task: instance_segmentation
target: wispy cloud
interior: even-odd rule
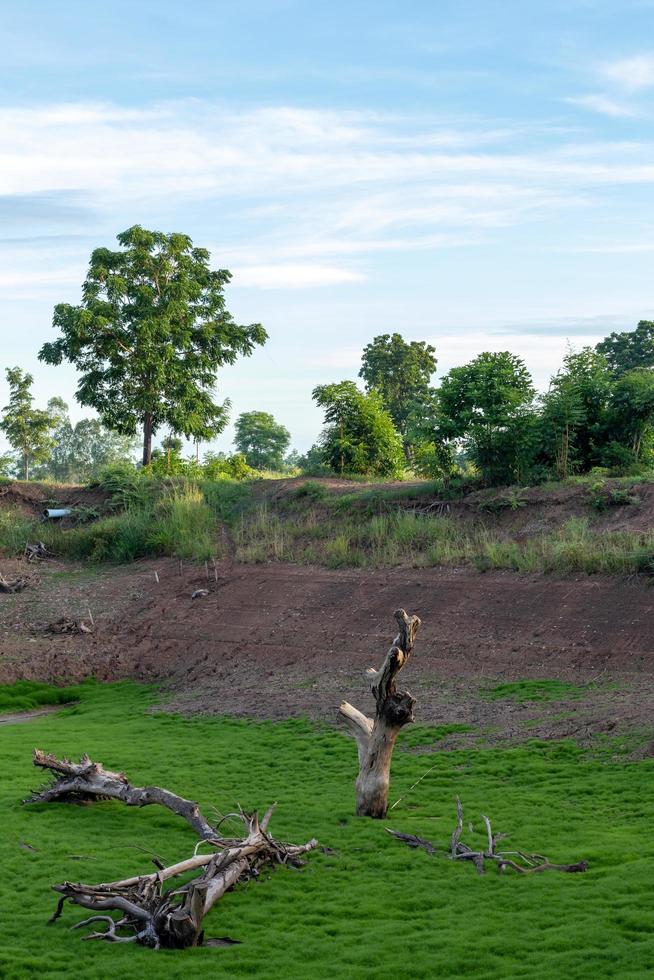
[[[180,212],[219,216],[220,231],[211,235],[223,260],[238,271],[234,283],[265,288],[307,288],[365,279],[357,258],[376,252],[457,247],[487,242],[506,229],[594,205],[610,185],[654,184],[653,146],[646,142],[573,142],[567,132],[529,125],[530,136],[541,135],[536,145],[515,137],[524,127],[390,114],[274,106],[236,112],[216,103],[189,100],[136,109],[107,104],[79,104],[0,108],[0,209],[13,216],[12,237],[29,224],[29,237],[88,229],[90,215],[96,224],[114,222],[118,213],[150,217]],[[22,284],[27,267],[9,254],[6,289]],[[42,248],[34,244],[33,267],[37,272],[52,260],[46,239]]]
[[[640,115],[640,111],[634,106],[625,102],[600,94],[590,94],[585,96],[573,97],[568,98],[564,101],[603,115],[615,118],[634,118]]]
[[[615,83],[626,91],[632,93],[636,93],[654,87],[654,53],[649,52],[616,60],[605,64],[601,70],[603,75],[611,82]]]
[[[256,287],[268,289],[301,288],[360,282],[366,278],[359,272],[330,265],[303,263],[278,263],[280,264],[254,265],[233,268],[233,285],[239,287]]]

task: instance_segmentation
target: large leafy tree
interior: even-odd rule
[[[509,352],[484,352],[468,364],[451,369],[439,388],[440,432],[446,439],[461,441],[486,482],[492,485],[521,481],[527,476],[534,452],[534,417],[531,409],[534,393],[531,377],[522,360]]]
[[[286,427],[276,421],[271,414],[261,411],[241,413],[236,422],[234,444],[238,452],[244,456],[248,465],[256,469],[281,469],[284,455],[290,443],[290,435]]]
[[[643,321],[639,322],[635,330],[623,332],[613,332],[596,346],[596,351],[605,357],[608,365],[615,377],[619,377],[635,369],[654,367],[654,321]]]
[[[424,341],[407,341],[398,333],[378,335],[364,348],[359,376],[364,380],[367,390],[378,392],[398,431],[402,437],[408,459],[411,453],[411,438],[412,420],[422,411],[421,406],[430,399],[430,380],[436,369],[435,348]]]
[[[231,278],[228,270],[210,270],[208,250],[194,246],[188,235],[145,230],[137,225],[118,235],[119,251],[102,248],[93,251],[80,305],[60,304],[55,307],[53,324],[60,332],[58,339],[43,346],[38,356],[47,363],[56,364],[67,358],[81,373],[76,395],[79,403],[95,408],[105,426],[129,437],[143,430],[143,465],[150,463],[153,434],[163,425],[194,440],[211,438],[226,426],[228,403],[216,404],[213,399],[218,367],[250,354],[256,345],[264,343],[267,335],[261,325],[239,326],[225,307],[224,288]]]
[[[18,469],[23,479],[29,480],[32,466],[45,461],[51,452],[53,442],[51,436],[54,420],[50,412],[33,408],[34,397],[31,391],[34,377],[17,367],[5,369],[10,391],[9,403],[4,407],[0,421],[0,426],[18,457]]]
[[[335,471],[380,476],[397,476],[401,474],[403,466],[402,442],[394,426],[391,416],[385,409],[380,396],[375,390],[363,394],[351,380],[338,383],[318,386],[313,390],[313,398],[325,412],[325,427],[320,439],[323,460]]]

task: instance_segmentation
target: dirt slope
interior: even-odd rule
[[[100,679],[131,677],[144,680],[164,679],[174,694],[174,704],[186,711],[221,712],[269,717],[303,714],[331,719],[342,697],[367,706],[362,671],[382,659],[392,634],[392,611],[400,605],[420,615],[424,624],[405,680],[419,699],[420,721],[461,721],[499,725],[505,733],[517,730],[526,719],[523,705],[490,705],[478,697],[479,688],[493,681],[533,677],[598,683],[591,707],[573,706],[568,713],[544,708],[541,728],[536,724],[529,733],[567,733],[569,728],[648,724],[654,685],[654,591],[642,582],[590,577],[560,580],[540,576],[522,577],[509,573],[480,574],[456,569],[339,571],[284,565],[237,565],[220,568],[217,583],[200,569],[166,561],[95,573],[43,570],[41,588],[2,598],[4,615],[0,632],[0,682],[22,677],[73,679],[93,674]],[[91,636],[53,636],[43,630],[50,618],[85,615],[91,605],[97,631]],[[207,586],[210,595],[192,600],[193,590]]]

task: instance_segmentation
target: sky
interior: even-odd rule
[[[262,322],[271,339],[252,356],[220,371],[216,397],[232,399],[232,420],[242,411],[267,410],[290,429],[293,446],[306,451],[322,426],[310,393],[316,384],[357,377],[362,349],[377,334],[395,332],[436,346],[439,377],[484,350],[510,350],[523,357],[539,388],[545,389],[570,343],[577,348],[654,316],[654,0],[404,0],[332,0],[329,4],[292,0],[113,2],[109,4],[3,0],[0,44],[0,407],[8,401],[3,369],[16,365],[33,373],[38,406],[57,394],[68,400],[74,420],[93,413],[75,403],[76,373],[71,366],[45,366],[36,357],[41,344],[55,338],[51,314],[57,302],[78,303],[90,253],[131,225],[186,233],[212,253],[212,266],[232,271],[226,305],[239,323]],[[230,451],[231,425],[211,447]]]

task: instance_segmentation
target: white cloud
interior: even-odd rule
[[[232,286],[255,287],[267,289],[275,289],[288,288],[293,289],[337,284],[361,282],[366,278],[359,272],[330,265],[303,263],[282,263],[237,267],[233,268]]]
[[[654,87],[654,53],[645,53],[613,61],[604,65],[601,70],[602,74],[610,81],[617,84],[625,90],[633,93]]]
[[[488,242],[501,230],[597,203],[607,185],[654,183],[653,146],[647,142],[571,142],[565,133],[543,125],[537,147],[527,150],[533,141],[520,140],[521,153],[513,150],[520,128],[444,122],[428,116],[403,118],[373,113],[270,107],[235,112],[215,103],[190,100],[134,110],[107,104],[47,105],[0,109],[0,194],[13,203],[14,225],[21,229],[20,209],[30,207],[30,222],[43,199],[43,223],[58,221],[52,203],[81,201],[97,227],[121,214],[191,213],[194,206],[222,217],[238,212],[238,220],[220,236],[214,233],[215,250],[235,273],[234,285],[268,288],[306,288],[365,279],[350,257],[371,253],[441,249]],[[20,276],[42,269],[62,265],[61,248],[55,253],[37,245],[20,256],[8,252],[3,268],[9,289],[28,287]],[[86,260],[88,245],[79,243],[65,260]],[[532,138],[539,128],[528,126]]]
[[[590,94],[585,96],[566,98],[567,102],[613,118],[634,118],[640,115],[639,111],[634,107],[628,104],[600,94]]]

